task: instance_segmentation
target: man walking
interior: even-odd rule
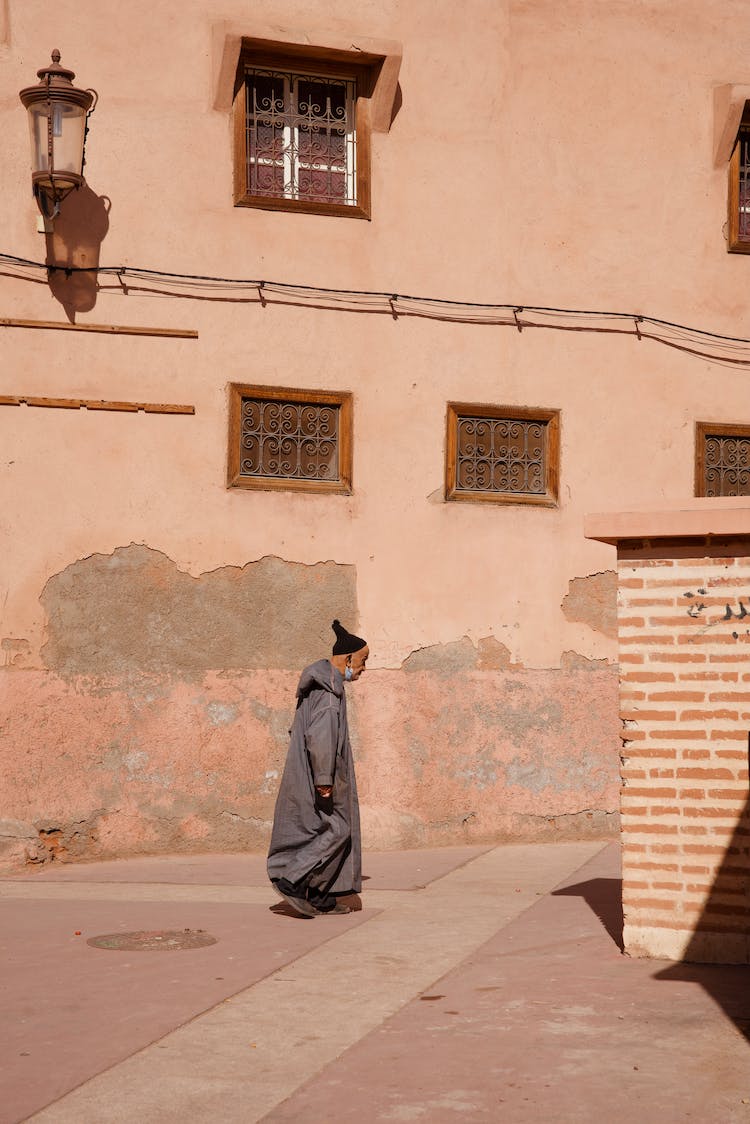
[[[358,803],[353,758],[349,740],[344,683],[357,680],[364,671],[369,652],[366,641],[349,633],[336,619],[332,626],[336,637],[330,660],[324,658],[303,669],[297,690],[297,705],[286,762],[276,803],[267,867],[274,889],[299,913],[310,918],[321,914],[349,912],[349,907],[337,901],[338,896],[361,891],[361,847]]]

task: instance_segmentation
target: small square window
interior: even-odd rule
[[[230,384],[228,486],[255,489],[281,489],[314,492],[350,493],[352,478],[352,398],[351,393],[316,391]]]
[[[729,163],[728,204],[728,248],[731,252],[750,253],[750,111],[747,107],[743,115],[742,122]]]
[[[699,497],[750,496],[750,425],[704,423],[699,421],[696,426],[695,461],[695,495]]]
[[[478,502],[517,503],[556,506],[558,501],[560,415],[558,410],[449,403],[447,412],[446,473],[445,495],[447,500],[462,500]]]
[[[369,113],[367,107],[373,79],[368,67],[341,69],[334,63],[294,57],[243,55],[235,104],[235,205],[369,218]]]

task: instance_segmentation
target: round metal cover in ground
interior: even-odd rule
[[[175,951],[201,948],[217,943],[217,939],[203,930],[172,930],[123,932],[96,936],[88,939],[86,943],[90,946],[107,950],[130,951]]]

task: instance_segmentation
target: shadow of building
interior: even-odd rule
[[[743,1035],[750,1040],[750,800],[747,800],[722,860],[714,876],[699,919],[685,949],[682,960],[656,973],[654,978],[663,981],[684,981],[698,983],[734,1023]]]
[[[582,897],[592,911],[599,919],[613,941],[622,952],[623,948],[622,878],[594,878],[586,881],[554,890],[551,896],[573,896]]]

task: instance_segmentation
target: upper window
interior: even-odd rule
[[[729,251],[750,253],[750,112],[747,107],[743,114],[742,121],[730,160],[729,167],[728,208],[728,247]]]
[[[447,411],[446,478],[445,494],[447,500],[460,500],[556,506],[558,500],[560,415],[559,410],[449,403]]]
[[[750,496],[750,425],[704,423],[699,421],[696,425],[695,464],[695,495],[699,497]]]
[[[242,59],[235,105],[235,205],[369,218],[369,118],[367,97],[370,93],[371,75],[368,67],[341,68],[329,62],[295,57],[245,55]]]
[[[228,471],[228,486],[261,489],[287,489],[304,491],[350,493],[352,477],[352,399],[350,393],[317,391],[231,384]]]

